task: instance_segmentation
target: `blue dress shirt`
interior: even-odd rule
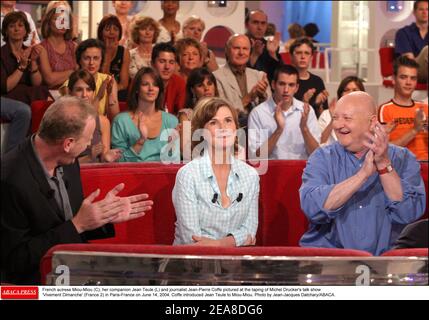
[[[398,56],[409,52],[413,53],[416,58],[425,45],[428,45],[428,32],[424,38],[421,37],[419,29],[415,23],[411,24],[400,29],[396,32],[395,39],[395,54]]]
[[[199,158],[193,160],[184,166],[178,171],[174,188],[172,194],[173,203],[175,208],[177,220],[175,224],[175,236],[174,245],[193,243],[192,235],[201,236],[213,239],[221,239],[231,234],[234,238],[237,246],[244,245],[249,234],[255,238],[258,223],[259,176],[256,170],[244,162],[231,157],[231,169],[228,179],[226,192],[231,201],[230,207],[222,208],[219,187],[212,169],[211,160],[207,154]],[[218,194],[217,200],[213,195]]]
[[[388,150],[392,165],[400,177],[403,193],[403,201],[392,201],[385,195],[378,173],[373,174],[349,200],[341,207],[332,211],[325,210],[323,206],[328,196],[335,185],[353,176],[360,170],[365,158],[358,159],[337,142],[331,145],[318,149],[310,156],[303,174],[300,196],[301,207],[309,220],[309,229],[301,238],[300,245],[308,247],[343,248],[362,250],[378,255],[391,248],[405,225],[414,221],[423,215],[426,203],[426,198],[424,185],[420,170],[420,166],[415,157],[408,149],[391,145]]]

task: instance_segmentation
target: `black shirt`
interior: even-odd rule
[[[302,101],[303,99],[304,94],[310,89],[315,88],[316,90],[315,94],[312,97],[309,102],[309,104],[313,107],[317,117],[319,117],[321,112],[319,112],[319,106],[316,106],[315,102],[316,100],[317,95],[325,89],[324,83],[322,79],[316,75],[313,74],[309,72],[310,76],[309,79],[305,80],[299,80],[299,89],[295,95],[293,96],[297,99]],[[328,101],[326,100],[322,105],[323,110],[324,109],[328,109]]]

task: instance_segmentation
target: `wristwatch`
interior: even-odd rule
[[[385,168],[379,170],[377,169],[378,174],[381,175],[392,172],[393,170],[393,168],[390,162]]]

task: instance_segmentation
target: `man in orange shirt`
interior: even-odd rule
[[[406,147],[415,154],[418,160],[428,160],[428,104],[412,100],[412,95],[417,84],[417,75],[419,66],[415,61],[405,56],[401,56],[395,61],[393,78],[394,88],[394,98],[388,102],[383,104],[379,107],[378,114],[380,123],[388,125],[391,129],[389,140],[393,144]]]

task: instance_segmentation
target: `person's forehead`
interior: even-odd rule
[[[282,82],[293,83],[291,82],[295,83],[297,82],[297,78],[296,74],[289,74],[282,72],[283,73],[279,73],[277,82]]]
[[[413,68],[405,66],[399,66],[397,74],[400,75],[417,75],[418,71],[416,68]]]
[[[308,45],[304,43],[305,44],[302,44],[294,49],[296,50],[294,51],[311,51],[311,47]]]
[[[239,37],[234,38],[231,43],[233,47],[236,46],[250,46],[250,42],[247,37],[243,36],[239,36]]]
[[[90,47],[86,49],[83,54],[86,55],[101,55],[101,49],[97,47]]]
[[[264,13],[260,12],[255,12],[250,15],[250,20],[252,21],[265,22],[267,21],[267,17]]]
[[[175,60],[175,56],[174,53],[165,51],[163,51],[159,53],[158,59]]]

